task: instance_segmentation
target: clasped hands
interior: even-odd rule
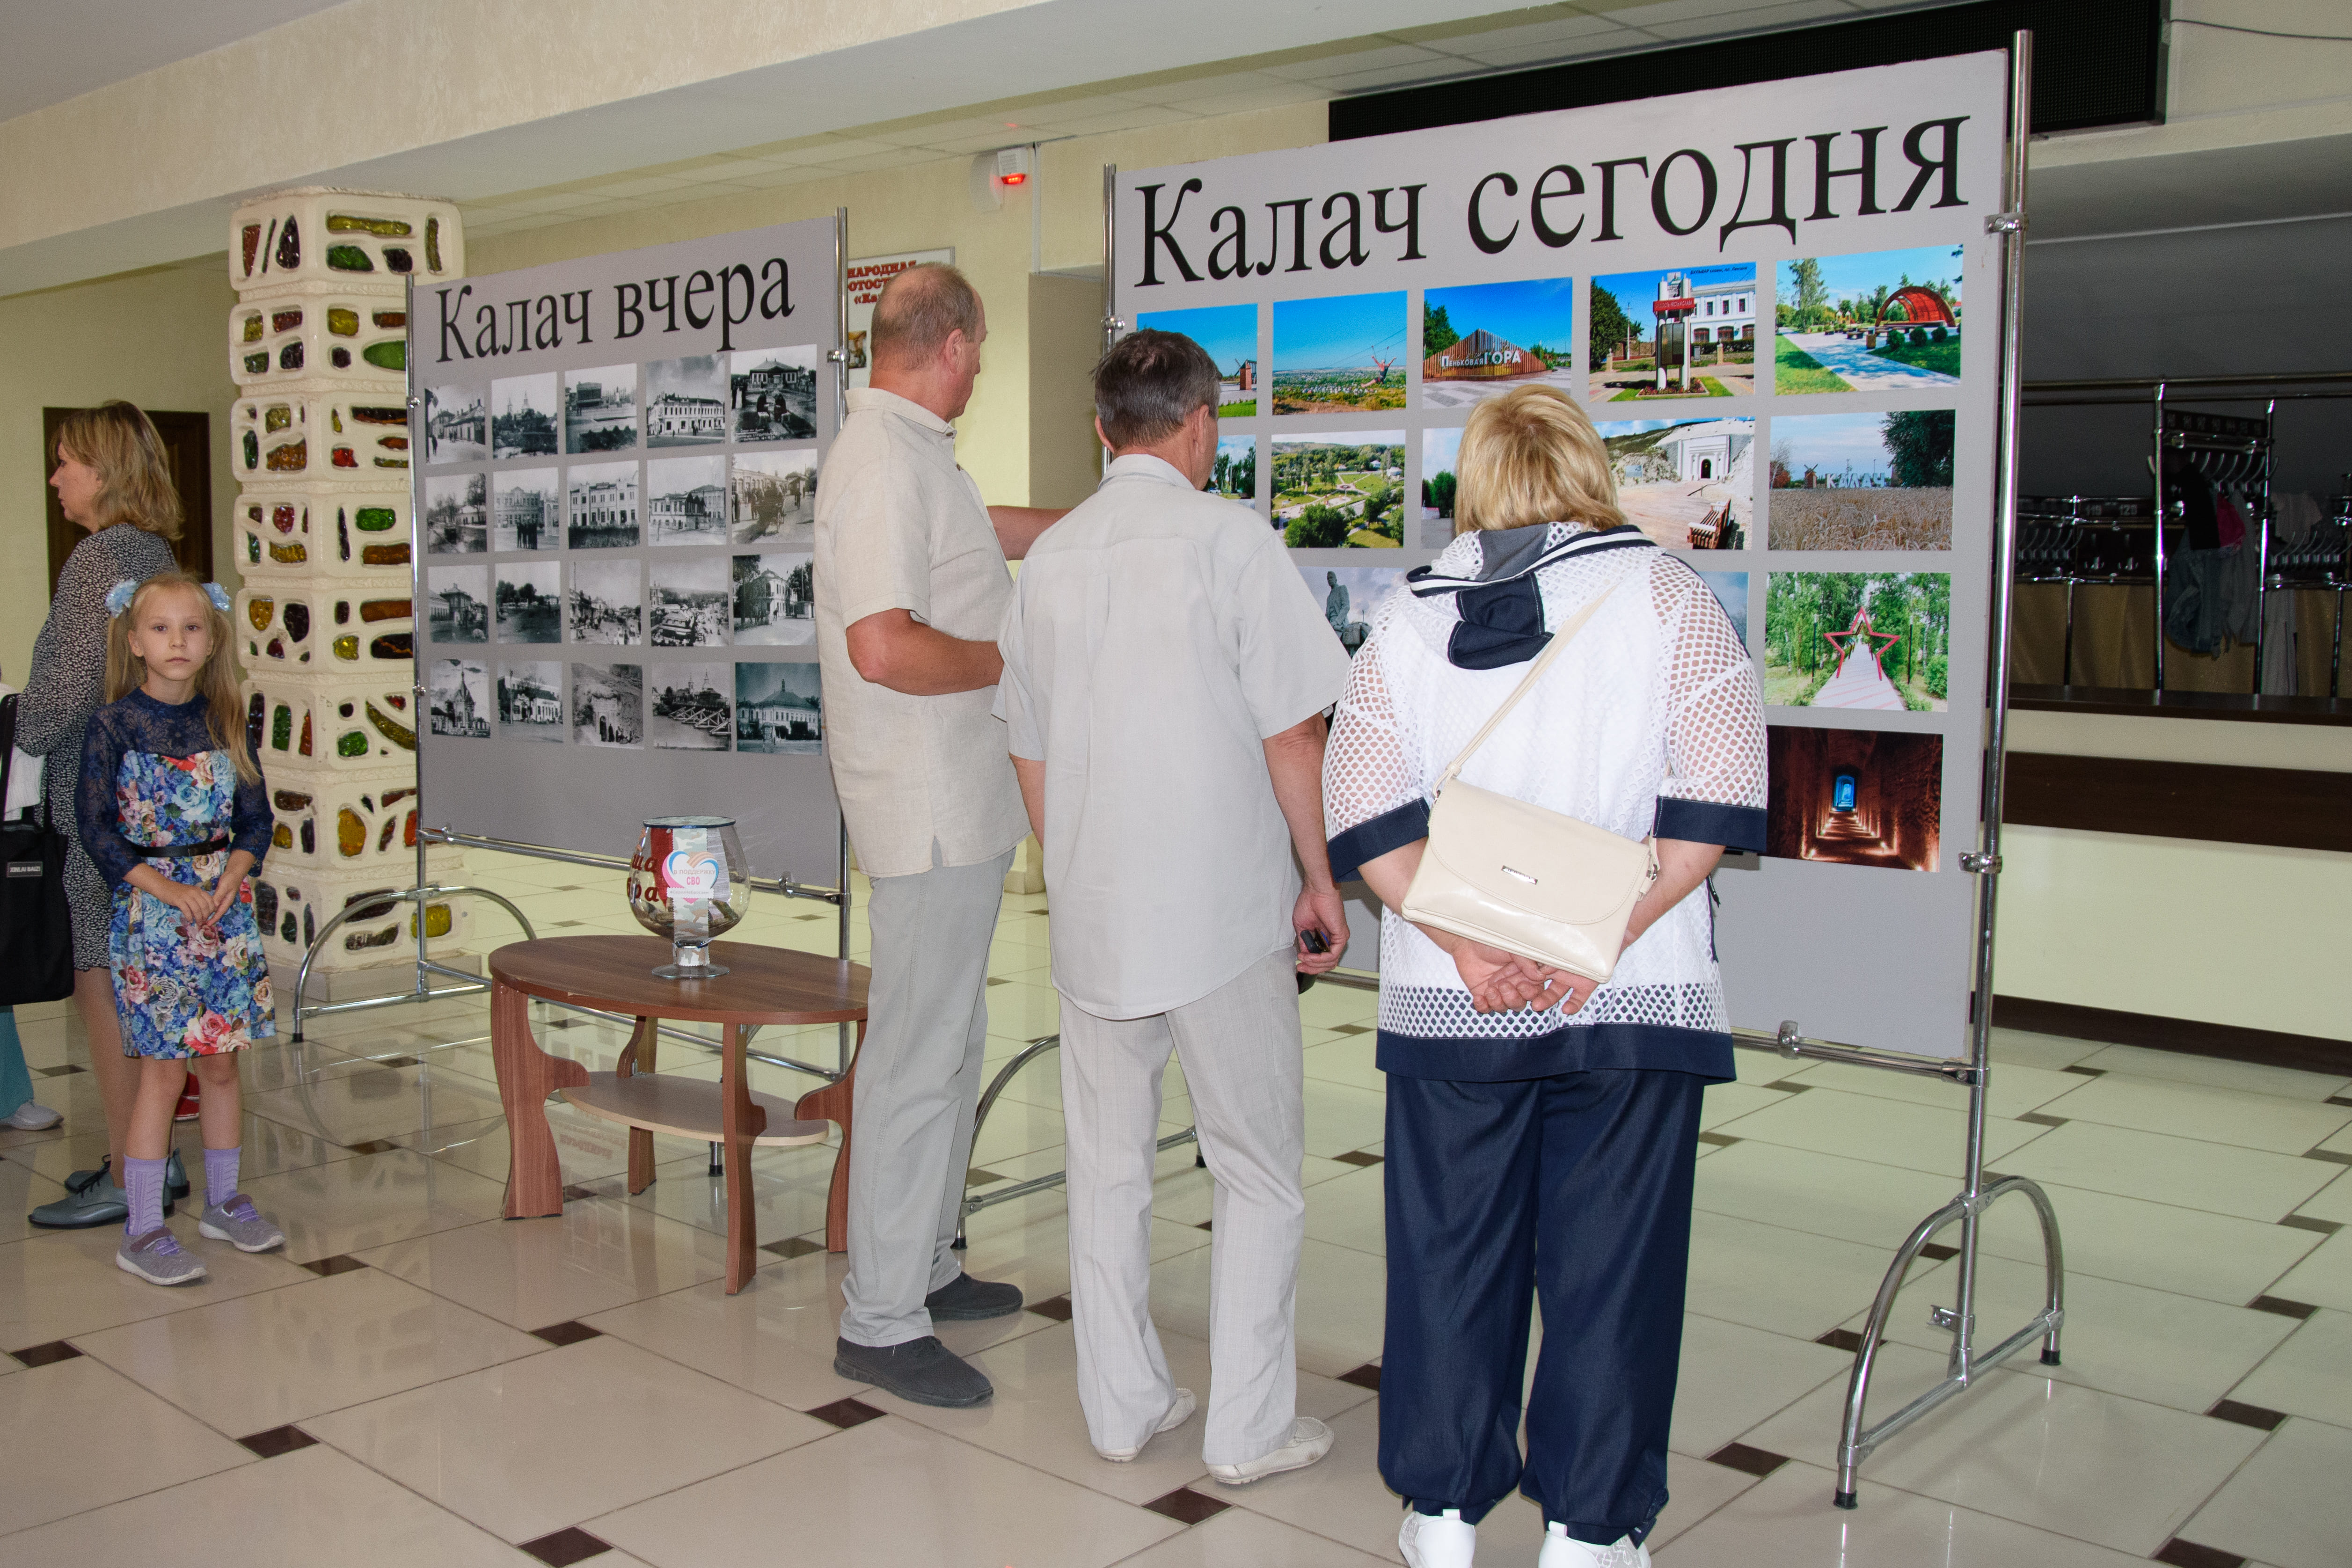
[[[147,864],[135,865],[126,879],[129,884],[175,908],[183,916],[184,924],[211,930],[238,897],[253,861],[247,851],[234,851],[226,870],[212,887],[177,882]]]
[[[1517,1010],[1523,1008],[1540,1012],[1557,1009],[1563,1017],[1577,1012],[1599,983],[1568,970],[1551,967],[1457,936],[1445,934],[1441,945],[1446,946],[1472,998],[1474,1009],[1482,1013]]]

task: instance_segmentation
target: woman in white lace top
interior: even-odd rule
[[[1516,1486],[1545,1510],[1544,1568],[1647,1563],[1643,1540],[1666,1498],[1666,1444],[1678,1357],[1698,1115],[1705,1084],[1734,1076],[1706,880],[1726,850],[1763,847],[1766,739],[1758,675],[1739,636],[1699,575],[1623,522],[1602,442],[1573,401],[1545,386],[1486,400],[1471,414],[1460,446],[1455,541],[1379,612],[1336,716],[1325,767],[1325,808],[1335,873],[1360,875],[1385,904],[1377,1062],[1389,1077],[1385,1172],[1389,1269],[1380,1450],[1383,1479],[1409,1502],[1400,1548],[1420,1568],[1468,1564],[1475,1522]],[[1663,874],[1636,908],[1615,974],[1602,986],[1405,922],[1397,913],[1426,840],[1432,787],[1450,759],[1517,685],[1555,627],[1605,593],[1601,609],[1465,768],[1464,780],[1637,839],[1654,837]],[[1527,1408],[1528,1455],[1517,1444],[1531,1300],[1539,1293],[1547,1332]]]

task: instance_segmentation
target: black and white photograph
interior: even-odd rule
[[[555,550],[562,542],[560,524],[562,507],[558,469],[549,467],[502,471],[492,475],[492,548],[500,553]]]
[[[702,355],[649,362],[646,368],[645,430],[647,446],[656,447],[719,444],[725,440],[727,423],[727,380],[722,356]]]
[[[735,440],[746,443],[814,439],[816,435],[816,391],[820,350],[812,344],[768,350],[738,351],[732,355],[730,378],[731,418]]]
[[[726,457],[713,455],[649,460],[646,465],[645,517],[646,541],[652,545],[714,545],[727,542],[726,497]]]
[[[647,666],[648,737],[655,749],[729,750],[732,720],[729,710],[732,685],[731,664],[661,664]]]
[[[492,458],[500,459],[556,455],[559,451],[557,377],[552,371],[540,374],[492,381],[489,408],[489,435]]]
[[[571,562],[570,625],[569,640],[574,643],[637,645],[643,643],[643,611],[639,563],[634,558],[612,560],[587,560]]]
[[[637,368],[634,363],[568,371],[564,375],[563,411],[564,452],[579,454],[629,450],[637,447]]]
[[[743,664],[734,665],[736,751],[744,753],[818,754],[823,750],[820,666],[814,662]]]
[[[481,663],[451,659],[433,662],[429,673],[427,692],[428,732],[436,737],[488,738],[491,733],[489,692],[487,667]]]
[[[734,556],[731,565],[734,642],[740,645],[795,645],[814,643],[813,556],[806,551]]]
[[[425,388],[425,425],[427,465],[482,460],[487,455],[483,390],[478,386],[449,385]]]
[[[575,465],[567,471],[567,540],[572,549],[633,548],[640,543],[638,465],[634,462]]]
[[[730,535],[732,543],[807,547],[813,545],[817,459],[814,448],[741,455],[734,457],[729,485]]]
[[[426,554],[468,554],[487,552],[488,542],[484,475],[476,473],[425,477],[425,543]]]
[[[558,563],[551,560],[542,562],[501,562],[495,570],[494,603],[498,642],[558,643],[562,642],[562,603]]]
[[[572,716],[575,742],[584,746],[638,747],[644,744],[643,667],[636,664],[597,665],[574,663],[571,668]]]
[[[730,619],[729,564],[725,558],[716,556],[685,560],[656,560],[650,564],[649,644],[657,647],[708,647],[724,644]]]
[[[564,727],[562,692],[562,664],[557,660],[501,664],[496,685],[497,733],[500,738],[562,744]]]
[[[431,567],[425,572],[430,641],[438,643],[487,643],[489,640],[490,601],[489,569],[486,566]]]

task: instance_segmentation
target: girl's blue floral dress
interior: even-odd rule
[[[127,885],[128,874],[143,861],[177,883],[215,886],[234,850],[247,850],[258,866],[269,845],[272,821],[263,781],[240,782],[229,750],[216,748],[207,727],[205,698],[170,706],[136,690],[94,713],[87,728],[76,804],[82,844],[113,894],[109,955],[127,1056],[186,1059],[234,1051],[275,1034],[273,1002],[248,881],[212,930],[202,929],[164,901]],[[201,854],[160,855],[154,851],[207,845]]]

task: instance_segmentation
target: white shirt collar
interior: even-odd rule
[[[1134,477],[1177,486],[1187,490],[1196,489],[1188,477],[1165,460],[1147,453],[1131,452],[1115,458],[1105,470],[1105,483],[1116,478]]]
[[[953,425],[919,403],[887,390],[869,386],[849,389],[846,404],[852,413],[869,411],[898,415],[927,430],[953,438],[955,432]]]

